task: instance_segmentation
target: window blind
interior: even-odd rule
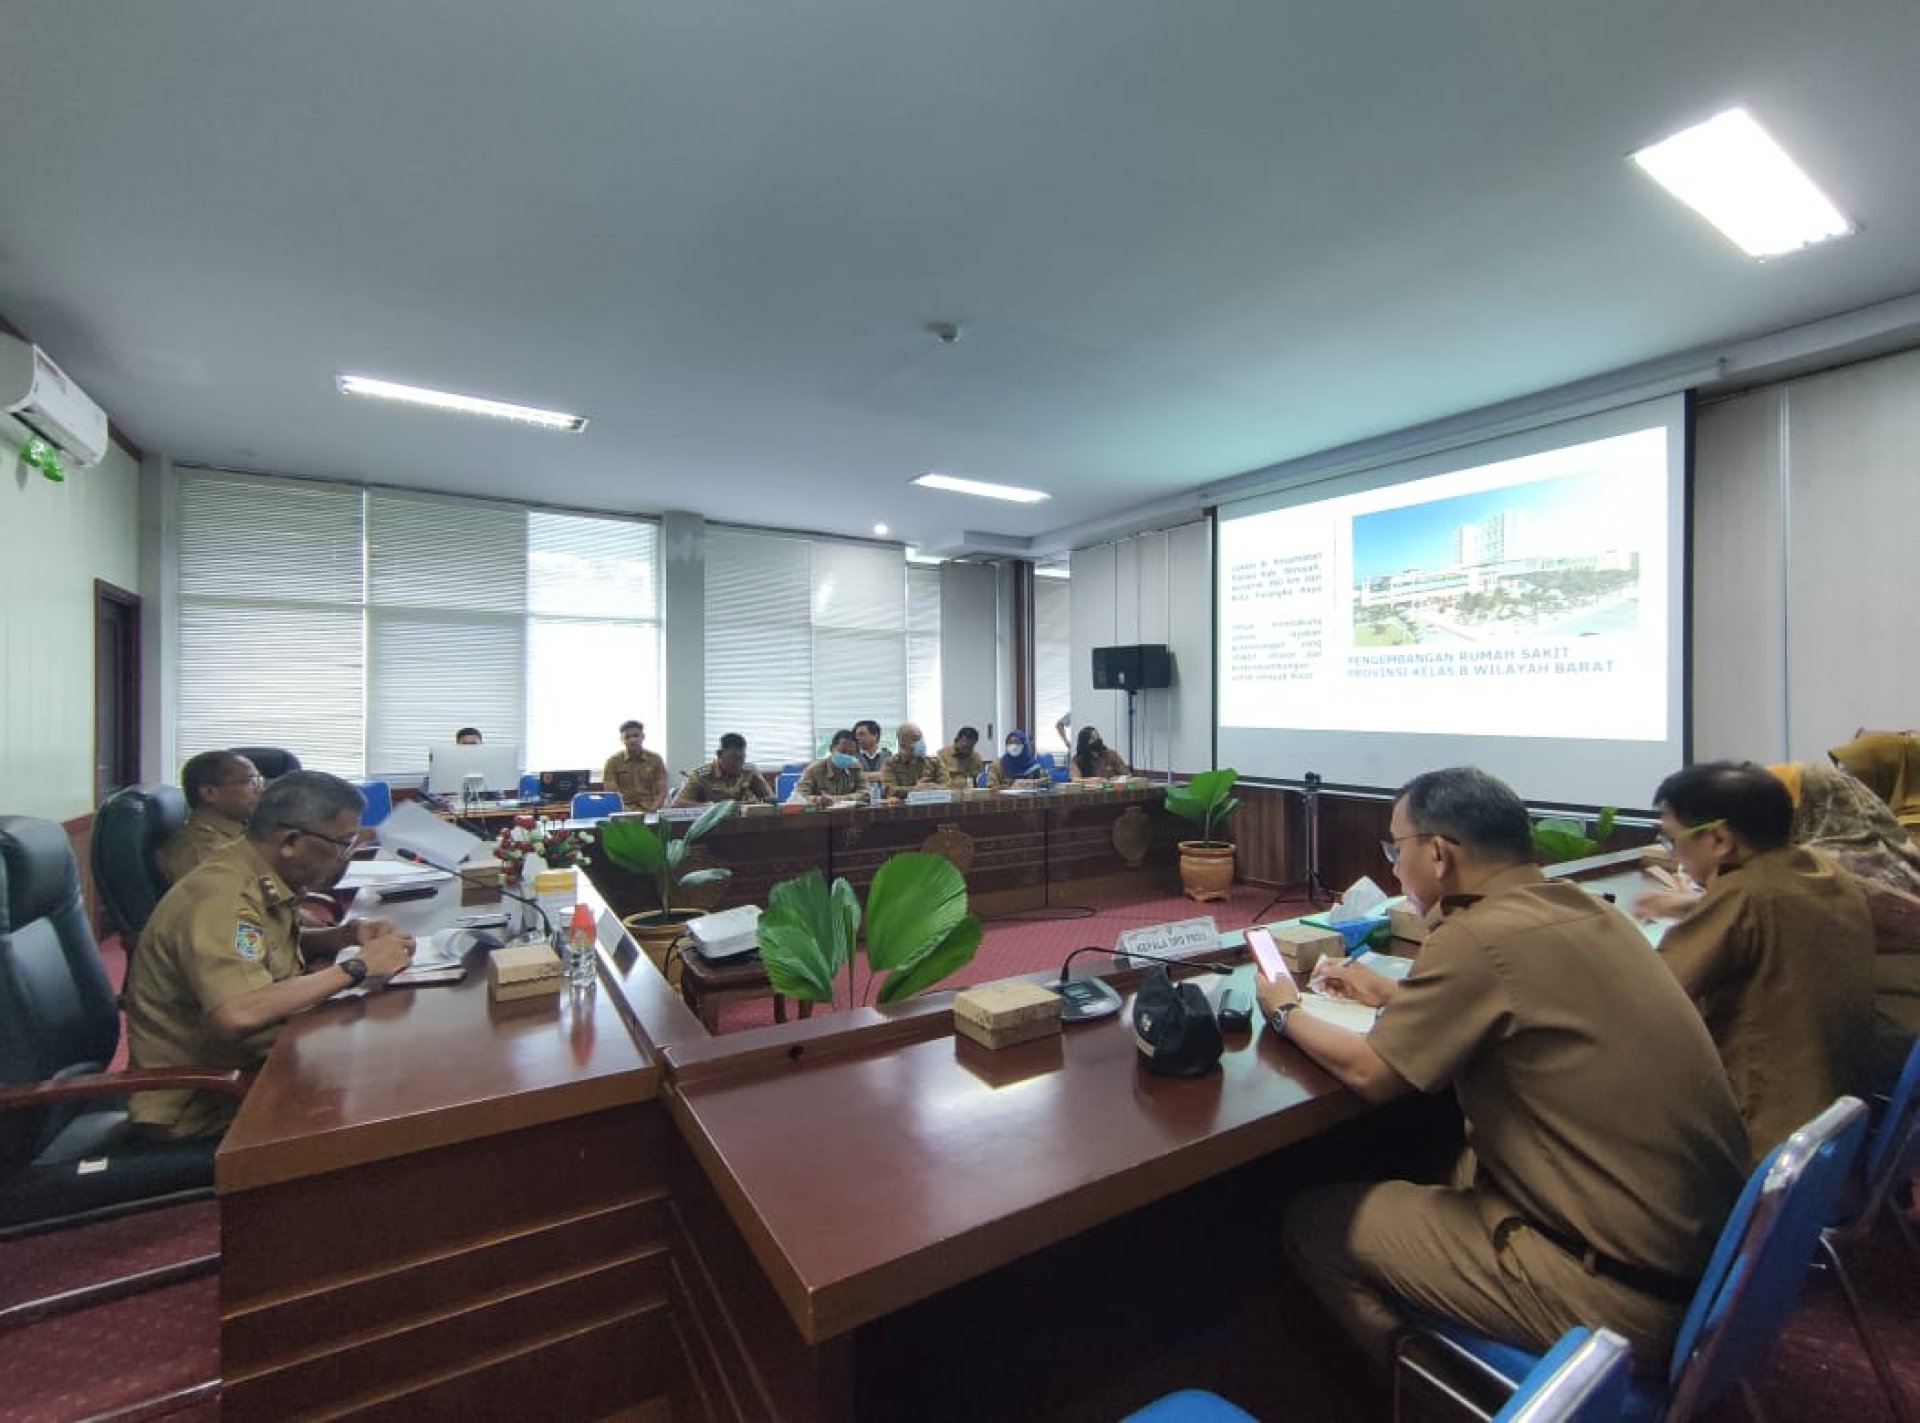
[[[940,570],[937,565],[907,564],[907,644],[908,718],[918,724],[927,738],[930,750],[942,744],[943,727],[940,646],[941,627],[940,610],[941,601]]]
[[[1068,579],[1036,577],[1033,581],[1034,605],[1035,725],[1031,730],[1037,748],[1061,753],[1062,748],[1053,728],[1061,717],[1070,714],[1072,677],[1070,617],[1071,585]]]
[[[812,662],[808,549],[804,539],[711,528],[707,532],[705,580],[706,641],[706,746],[712,749],[722,734],[735,731],[747,738],[749,760],[765,769],[777,769],[782,763],[809,759],[813,751]]]

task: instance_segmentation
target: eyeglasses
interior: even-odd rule
[[[1657,842],[1661,848],[1668,852],[1675,850],[1678,842],[1690,839],[1708,830],[1723,826],[1728,822],[1723,817],[1707,820],[1692,826],[1683,827],[1678,834],[1670,836],[1664,833],[1657,836]]]
[[[1438,832],[1417,832],[1412,834],[1380,840],[1380,847],[1389,866],[1397,864],[1400,854],[1399,845],[1402,841],[1414,840],[1438,839],[1457,846],[1461,843],[1457,838]]]
[[[289,829],[298,834],[323,841],[333,847],[337,855],[343,859],[347,858],[364,843],[365,830],[358,830],[345,837],[332,837],[306,827],[292,824],[283,823],[281,828]]]
[[[233,777],[222,780],[217,784],[224,786],[247,786],[254,789],[262,789],[266,784],[265,776],[256,773],[246,776]]]

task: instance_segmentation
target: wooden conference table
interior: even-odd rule
[[[948,995],[712,1038],[608,916],[596,989],[531,1004],[491,1004],[481,962],[460,986],[401,989],[326,1005],[287,1024],[221,1148],[223,1412],[232,1419],[442,1412],[463,1417],[814,1418],[980,1415],[975,1390],[1000,1386],[974,1351],[984,1336],[1022,1382],[997,1416],[1077,1416],[1093,1400],[1139,1403],[1192,1368],[1166,1320],[1144,1335],[1119,1327],[1139,1270],[1173,1258],[1192,1297],[1222,1304],[1264,1287],[1219,1243],[1247,1235],[1219,1196],[1249,1172],[1286,1172],[1287,1152],[1366,1110],[1296,1049],[1256,1028],[1230,1039],[1221,1071],[1195,1080],[1156,1078],[1140,1068],[1125,1016],[1069,1028],[1062,1037],[991,1053],[953,1035]],[[1012,1360],[1077,1320],[1127,1335],[1125,1395],[1101,1395],[1086,1365],[1048,1353]],[[409,906],[415,927],[452,915],[456,896],[445,888],[430,906]]]

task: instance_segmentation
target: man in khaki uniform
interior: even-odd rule
[[[986,767],[984,759],[977,754],[978,730],[971,726],[963,726],[956,732],[953,742],[941,748],[938,755],[943,780],[949,788],[957,790],[974,787]]]
[[[1863,1090],[1873,1030],[1874,927],[1864,892],[1854,878],[1818,852],[1790,844],[1794,810],[1785,785],[1760,766],[1722,761],[1688,767],[1665,779],[1655,793],[1663,832],[1683,869],[1706,890],[1698,902],[1663,937],[1659,956],[1699,1006],[1746,1121],[1753,1163],[1843,1093]]]
[[[184,826],[157,849],[155,863],[168,882],[177,882],[201,862],[243,836],[248,819],[266,783],[250,760],[228,750],[202,752],[188,760],[182,768],[182,786],[190,811]]]
[[[675,805],[685,806],[727,800],[749,803],[769,803],[775,798],[772,788],[758,771],[746,762],[746,740],[739,733],[726,733],[721,737],[715,759],[690,773],[675,799]]]
[[[921,727],[908,721],[897,728],[897,748],[875,776],[891,798],[903,798],[915,788],[935,789],[944,785],[944,777],[938,760],[928,754]]]
[[[626,810],[656,811],[664,804],[668,786],[668,772],[664,761],[658,754],[644,749],[644,725],[636,719],[621,723],[619,730],[624,750],[608,758],[603,769],[602,782],[605,789],[619,792]]]
[[[1438,916],[1410,975],[1400,983],[1336,960],[1323,980],[1331,989],[1382,1009],[1366,1036],[1302,1012],[1291,981],[1255,980],[1269,1029],[1289,1039],[1369,1102],[1453,1086],[1466,1121],[1468,1153],[1450,1186],[1397,1181],[1331,1187],[1302,1193],[1286,1217],[1286,1245],[1297,1269],[1343,1326],[1383,1364],[1410,1308],[1441,1314],[1492,1337],[1544,1351],[1573,1323],[1610,1327],[1629,1338],[1637,1360],[1656,1370],[1668,1356],[1686,1305],[1744,1180],[1745,1137],[1732,1093],[1698,1014],[1625,915],[1573,884],[1547,881],[1534,865],[1529,815],[1512,790],[1476,769],[1430,772],[1408,784],[1393,807],[1388,855],[1409,898]]]
[[[132,957],[124,997],[131,1062],[134,1067],[256,1068],[263,1062],[280,1022],[352,985],[383,981],[408,964],[414,943],[384,921],[355,921],[332,929],[301,930],[294,910],[301,891],[331,881],[359,838],[362,795],[349,783],[324,773],[301,771],[282,777],[262,794],[243,837],[193,870],[161,899]],[[214,1134],[224,1129],[235,1107],[227,1098],[184,1091],[136,1093],[129,1104],[132,1121],[146,1135],[176,1138]]]
[[[851,730],[835,731],[830,743],[829,754],[811,763],[802,773],[795,787],[795,795],[821,804],[835,799],[864,794],[866,779],[860,768],[857,756],[857,742]]]

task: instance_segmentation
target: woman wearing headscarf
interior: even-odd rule
[[[1023,782],[1046,782],[1051,779],[1047,767],[1038,761],[1026,733],[1018,728],[1008,732],[1004,741],[1004,754],[989,764],[987,771],[987,784],[989,789],[1002,790]]]
[[[1874,1038],[1870,1055],[1876,1088],[1893,1084],[1920,1029],[1920,851],[1876,792],[1842,768],[1809,761],[1769,768],[1787,787],[1795,802],[1793,842],[1821,851],[1855,876],[1866,891],[1875,933],[1874,986]]]
[[[1861,732],[1851,741],[1828,752],[1832,760],[1878,796],[1891,811],[1895,820],[1913,837],[1920,829],[1920,736],[1903,732]]]
[[[1097,728],[1084,725],[1078,732],[1071,764],[1071,779],[1077,781],[1128,776],[1131,772],[1124,759],[1105,745]]]

